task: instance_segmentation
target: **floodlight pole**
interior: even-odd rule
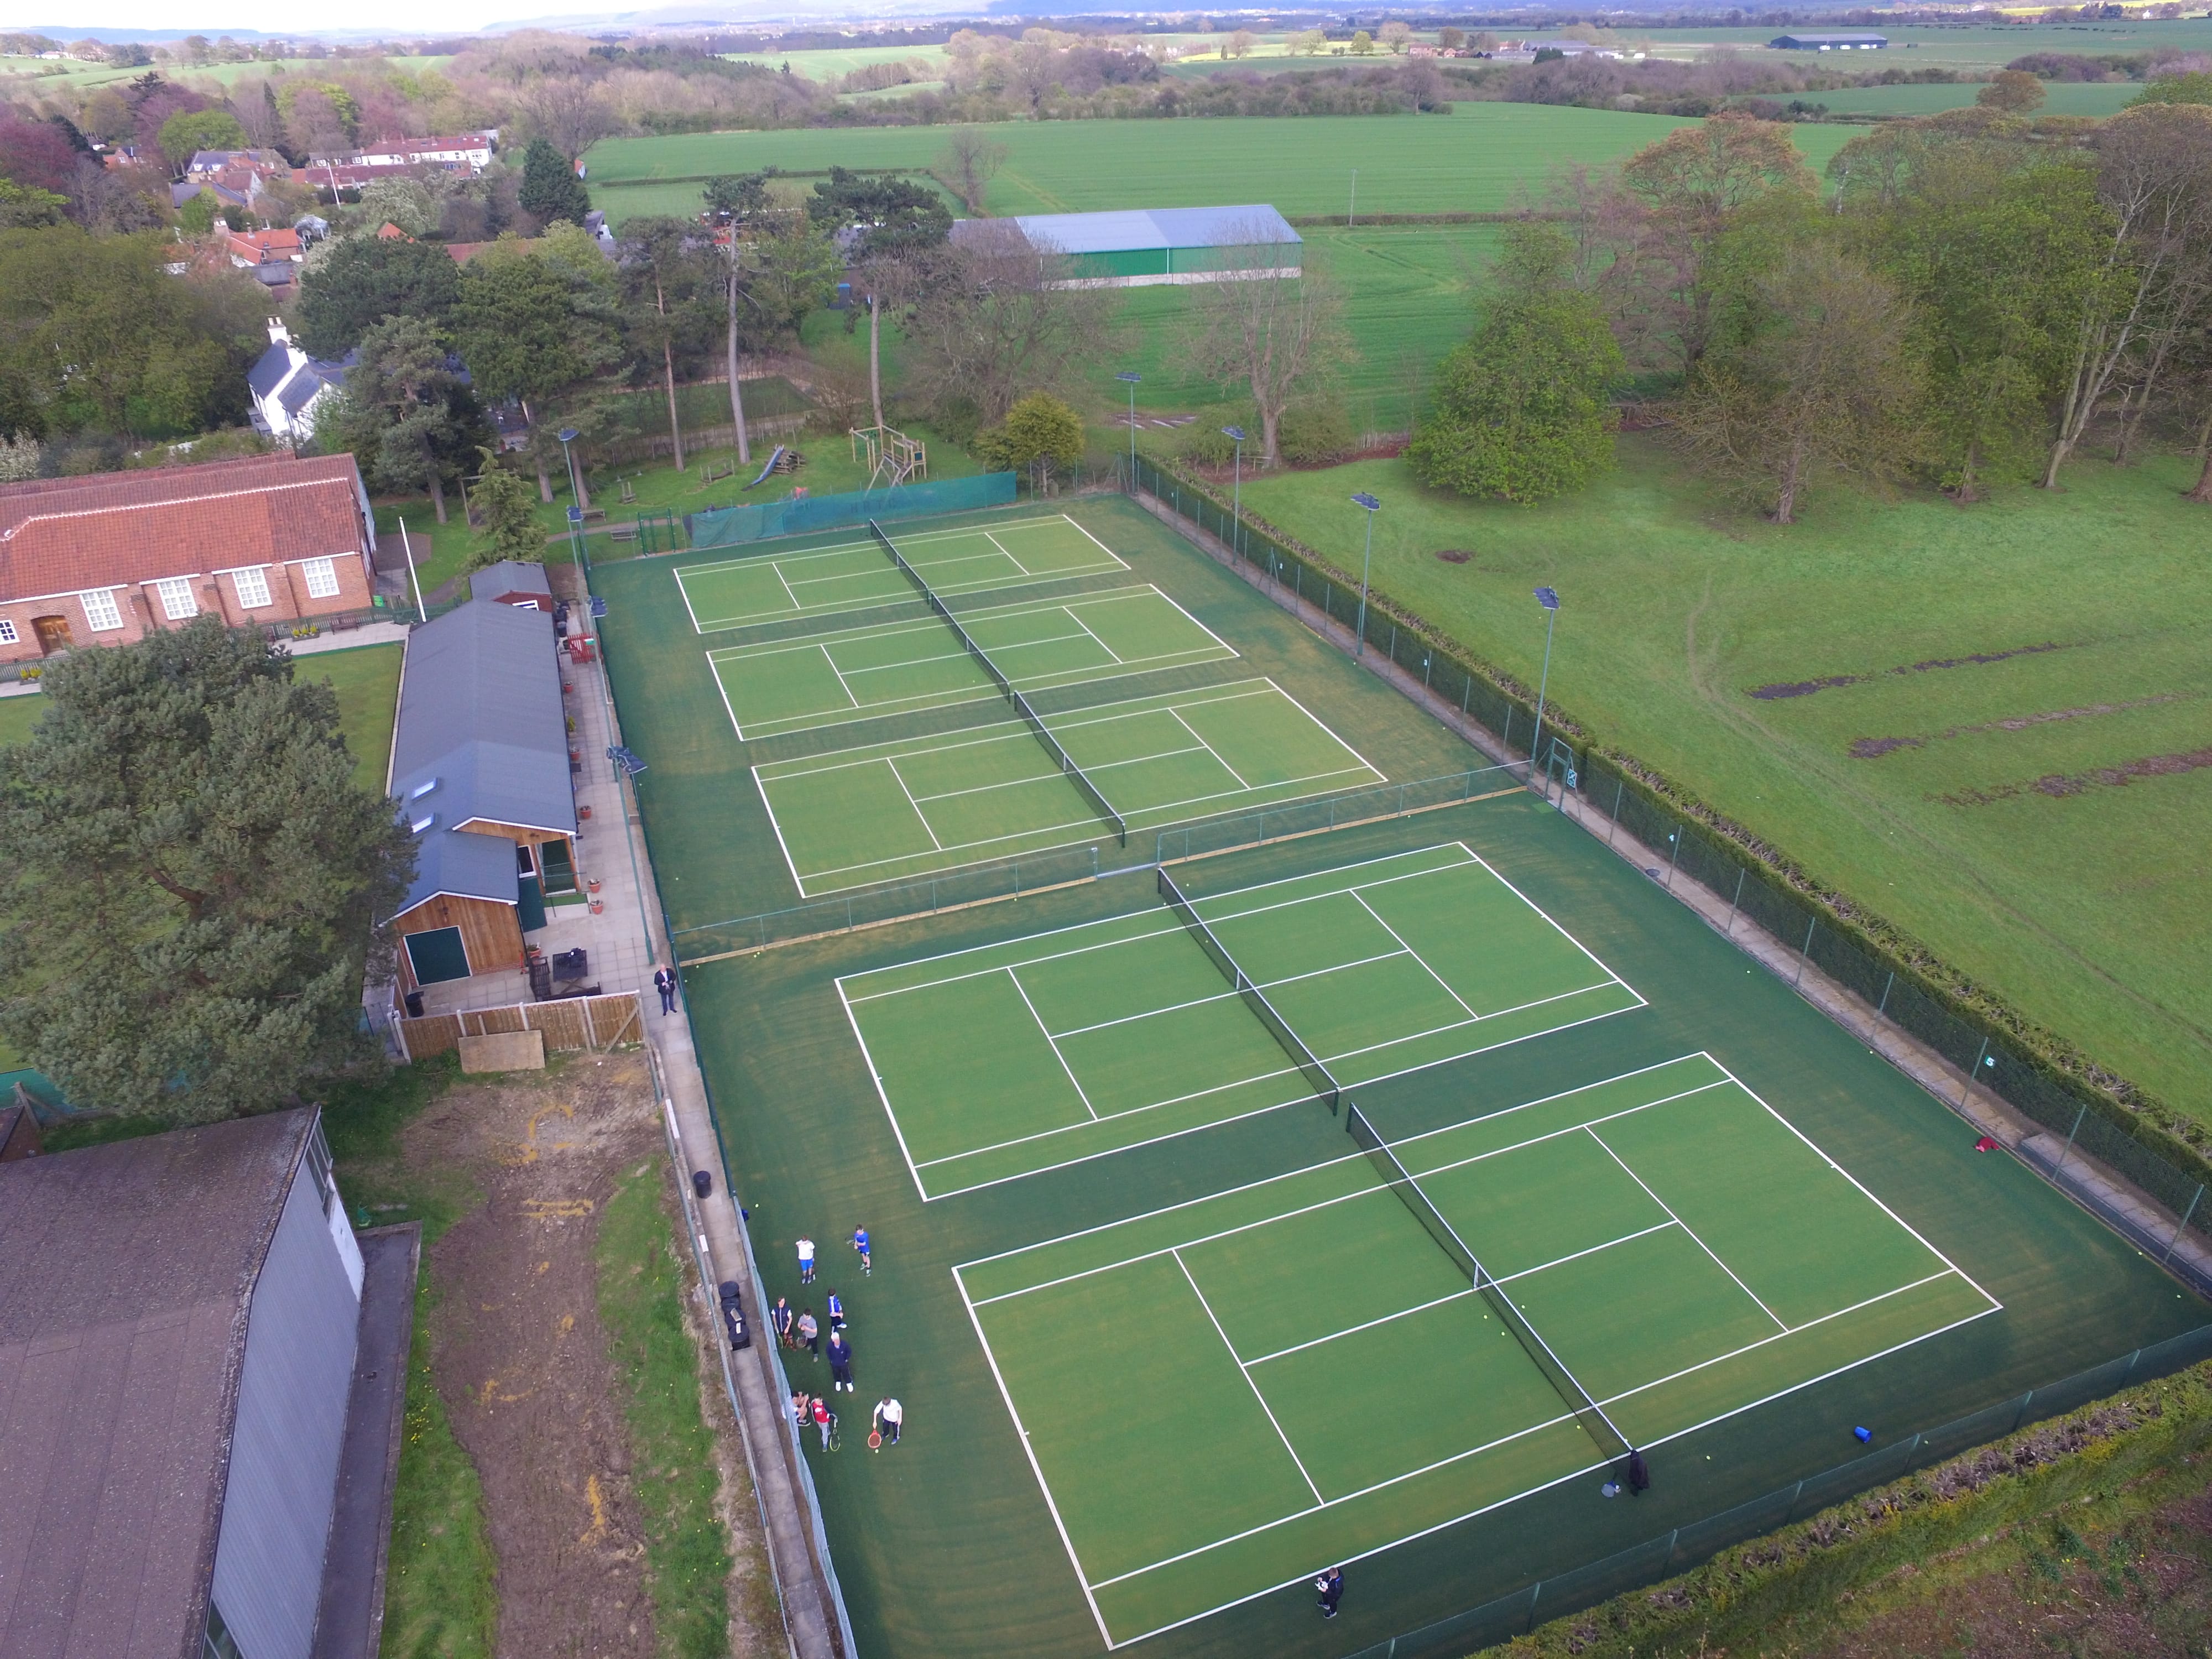
[[[1548,668],[1553,634],[1559,602],[1555,591],[1547,586],[1534,590],[1535,596],[1547,612],[1547,645],[1540,681],[1540,691],[1535,714],[1535,726],[1530,756],[1530,784],[1536,787],[1542,719],[1548,678]]]
[[[1134,371],[1121,371],[1115,377],[1127,385],[1128,392],[1128,416],[1131,468],[1130,480],[1131,492],[1134,494],[1138,489],[1136,436],[1137,426],[1133,402],[1135,386],[1141,380],[1141,375]]]
[[[419,620],[427,623],[427,611],[411,552],[411,544],[403,515],[398,521],[403,541],[403,546],[417,605]]]
[[[575,428],[564,428],[556,435],[562,447],[572,489],[572,500],[580,507],[584,503],[571,446],[578,434]]]
[[[1380,505],[1379,500],[1370,493],[1360,492],[1350,499],[1366,512],[1366,531],[1360,601],[1356,628],[1355,657],[1364,657],[1364,621],[1368,602],[1370,570],[1371,566],[1372,523],[1374,515]]]

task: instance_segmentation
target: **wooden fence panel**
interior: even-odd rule
[[[399,1019],[396,1025],[405,1052],[410,1060],[421,1060],[458,1048],[460,1037],[532,1030],[543,1031],[548,1051],[596,1050],[642,1040],[641,1012],[637,993],[629,992],[584,999],[568,999]]]

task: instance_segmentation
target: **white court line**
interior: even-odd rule
[[[1407,953],[1411,955],[1473,1021],[1485,1018],[1470,1006],[1431,964],[1399,934],[1396,930],[1370,905],[1356,888],[1351,896]]]
[[[852,690],[843,673],[825,646],[821,652],[822,657],[839,682],[842,690],[855,711],[863,707]]]
[[[1326,1501],[1311,1479],[1286,1433],[1282,1429],[1264,1395],[1250,1375],[1249,1368],[1237,1354],[1180,1254],[1170,1252],[1228,1352],[1235,1362],[1315,1499],[1317,1505],[1326,1505]]]
[[[803,613],[805,608],[796,594],[785,575],[780,562],[771,564],[770,568],[775,572],[788,599],[794,611]]]
[[[1671,1208],[1603,1139],[1594,1127],[1586,1127],[1585,1132],[1685,1233],[1784,1334],[1790,1327],[1764,1302],[1695,1231],[1687,1226]]]
[[[1033,574],[987,529],[983,532],[986,538],[1008,562],[1013,564],[1018,572],[1026,577]]]
[[[1241,992],[1229,990],[1116,1018],[1064,1031],[1061,1036],[1080,1035],[1230,1000],[1241,1000]],[[1405,952],[1395,951],[1254,984],[1261,993],[1279,987],[1392,958]]]
[[[975,1310],[956,1267],[953,1273],[975,1330],[1051,1517],[1100,1633],[1109,1651],[1116,1645],[1091,1594],[1088,1581],[1030,1443],[1030,1436],[1023,1423]]]
[[[1041,773],[1028,778],[1011,780],[943,792],[922,798],[933,801],[963,798],[1049,782],[1064,778],[1064,775],[1055,767],[1050,773]],[[1144,764],[1197,750],[1186,749],[1164,751],[1085,769],[1094,775],[1114,768]]]
[[[1176,720],[1216,762],[1238,786],[1241,790],[1249,793],[1252,787],[1212,747],[1210,743],[1192,727],[1178,708],[1170,708],[1170,713]]]
[[[1041,1032],[1044,1036],[1056,1059],[1092,1120],[1097,1121],[1098,1115],[1090,1103],[1086,1093],[1059,1048],[1057,1041],[1035,1007],[1013,969],[1008,968],[1006,974]]]
[[[1480,1292],[1472,1285],[1468,1288],[1254,1358],[1248,1363],[1254,1366],[1379,1327]],[[1661,1223],[1514,1273],[1492,1277],[1485,1270],[1485,1279],[1492,1285],[1502,1285],[1616,1247],[1678,1224],[1671,1221]]]
[[[884,1084],[842,984],[839,982],[837,988],[848,1022],[881,1103],[890,1123],[902,1157],[919,1188],[921,1183],[919,1174],[895,1114],[891,1109]]]
[[[895,757],[887,757],[883,762],[912,807],[918,821],[921,823],[934,848],[940,852],[944,850],[934,833],[933,829],[898,771]]]
[[[686,606],[687,613],[692,622],[696,634],[706,631],[701,628],[684,580],[684,571],[679,568],[671,571],[679,591],[679,596]]]
[[[1061,607],[1082,633],[1092,640],[1115,665],[1122,665],[1125,659],[1085,624],[1077,612],[1073,604]]]

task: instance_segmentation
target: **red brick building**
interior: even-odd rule
[[[273,455],[199,465],[0,484],[0,663],[25,660],[86,645],[124,643],[212,611],[234,625],[262,625],[368,609],[373,603],[374,536],[368,496],[351,455],[302,459]]]

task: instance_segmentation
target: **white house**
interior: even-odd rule
[[[353,352],[337,362],[313,360],[293,342],[282,319],[267,319],[271,343],[248,374],[253,425],[284,442],[303,441],[312,435],[318,410],[331,394],[342,387],[346,373],[356,359]]]

